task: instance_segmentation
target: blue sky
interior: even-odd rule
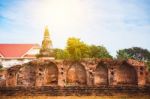
[[[136,46],[145,48],[150,50],[150,5],[150,0],[0,0],[0,43],[37,43],[41,44],[42,39],[45,26],[48,25],[52,40],[53,40],[53,47],[64,48],[66,45],[66,41],[68,37],[77,37],[88,44],[103,45],[107,48],[111,55],[115,56],[118,49],[128,48]]]

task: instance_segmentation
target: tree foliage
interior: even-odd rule
[[[103,46],[100,46],[93,45],[89,46],[90,51],[89,49],[90,52],[89,53],[90,58],[112,58],[112,56],[108,53],[107,49]]]
[[[58,49],[54,49],[54,53],[55,59],[70,59],[70,55],[67,50],[60,49],[56,48]]]
[[[102,46],[90,45],[88,45],[82,41],[80,41],[80,39],[72,37],[70,38],[68,38],[67,43],[67,45],[65,49],[64,50],[62,49],[55,49],[55,58],[58,59],[69,59],[76,60],[80,60],[84,58],[112,58],[110,54],[108,52],[106,48]]]
[[[123,49],[118,51],[117,54],[117,58],[120,59],[127,59],[131,58],[136,60],[143,61],[147,64],[148,69],[150,69],[150,52],[146,49],[145,49],[138,47],[131,47],[133,48]]]
[[[124,50],[119,50],[117,53],[117,59],[124,60],[131,58],[132,58],[130,54],[129,54],[123,49]]]
[[[145,49],[138,47],[131,47],[133,48],[123,49],[118,51],[117,54],[117,58],[120,59],[121,58],[122,59],[126,59],[130,58],[142,61],[150,61],[150,52],[146,49]]]
[[[80,40],[80,39],[72,37],[68,39],[67,42],[67,47],[66,48],[70,55],[70,58],[74,60],[80,60],[82,58],[87,58],[88,57],[89,49],[88,45],[81,41]]]

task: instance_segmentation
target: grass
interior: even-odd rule
[[[150,99],[150,96],[0,96],[0,99]]]

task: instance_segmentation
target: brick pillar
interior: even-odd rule
[[[112,66],[111,68],[108,68],[108,85],[113,86],[113,85],[117,85],[116,78],[117,74],[116,76],[116,71],[117,69]]]
[[[146,83],[146,68],[143,66],[138,66],[137,68],[136,66],[137,74],[137,80],[138,78],[137,82],[138,80],[138,86],[144,86]]]
[[[57,63],[58,71],[58,86],[63,86],[61,87],[65,86],[65,82],[66,74],[64,71],[65,70],[64,65],[61,61],[60,63]]]

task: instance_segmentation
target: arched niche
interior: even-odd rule
[[[35,86],[36,78],[35,67],[34,66],[30,66],[26,65],[27,66],[23,66],[22,69],[21,67],[17,73],[17,86]]]
[[[87,77],[85,68],[82,64],[78,63],[74,63],[76,64],[71,65],[68,70],[67,73],[67,84],[72,85],[86,85],[87,83]]]
[[[137,73],[134,67],[126,63],[124,63],[118,67],[116,73],[116,78],[117,84],[124,85],[136,85],[137,83]]]
[[[57,64],[55,64],[51,62],[51,63],[45,65],[45,85],[57,85],[58,83],[58,69],[56,65]]]
[[[94,84],[95,86],[104,85],[108,85],[108,69],[106,65],[99,63],[96,68],[95,70],[94,77]]]

